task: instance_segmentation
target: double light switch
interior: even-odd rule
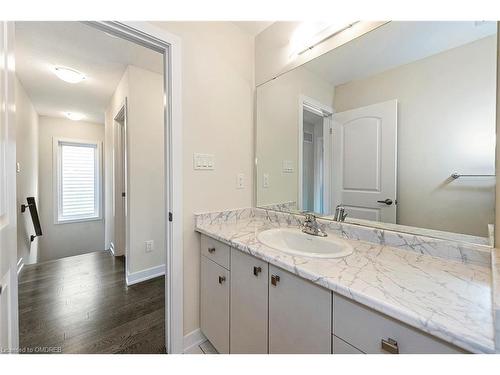
[[[193,165],[195,170],[214,170],[215,168],[215,158],[213,154],[205,154],[195,153],[193,156]]]

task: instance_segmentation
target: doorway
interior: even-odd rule
[[[331,157],[331,134],[333,108],[309,97],[302,96],[299,98],[298,151],[298,176],[299,180],[298,189],[298,210],[303,211],[312,212],[320,214],[324,214],[328,213],[331,207],[332,198],[331,189],[331,180],[330,176],[332,172]]]
[[[164,205],[163,211],[165,219],[162,229],[166,235],[165,247],[160,247],[157,251],[164,252],[165,262],[162,268],[167,269],[165,281],[165,300],[166,306],[163,321],[166,329],[165,340],[166,351],[170,353],[182,352],[183,331],[182,320],[182,218],[180,194],[182,185],[180,151],[181,144],[180,119],[180,76],[178,68],[180,64],[180,55],[175,53],[180,44],[180,40],[176,37],[146,23],[132,23],[97,22],[84,24],[113,38],[124,39],[152,49],[163,55],[163,80],[161,85],[163,92],[161,98],[164,129],[163,135],[164,143],[163,162],[165,188],[163,198],[157,201],[155,209]],[[10,318],[6,320],[2,319],[1,333],[10,332],[14,339],[7,344],[12,350],[16,349],[13,344],[18,334],[18,328],[16,322],[17,306],[7,305],[2,302],[1,311],[8,310]],[[122,146],[117,152],[121,160],[126,160],[128,153],[123,143],[127,135],[126,110],[124,118],[116,117],[117,123],[123,123],[120,127],[120,140]],[[128,197],[127,182],[128,170],[123,162],[121,186]],[[17,296],[17,280],[9,284],[11,295]],[[125,235],[120,237],[126,248],[128,235],[125,224]],[[127,218],[129,213],[127,205],[124,204],[122,218]],[[16,249],[10,247],[12,259],[16,258]],[[10,203],[16,196],[9,194],[6,199]],[[16,267],[11,265],[9,273],[16,272]],[[99,164],[99,160],[94,158],[94,163]],[[148,279],[148,275],[139,275]],[[2,47],[2,53],[7,52]],[[8,86],[14,86],[12,82]]]

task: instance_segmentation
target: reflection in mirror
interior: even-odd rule
[[[489,245],[494,221],[495,181],[495,128],[497,39],[495,22],[390,22],[257,88],[256,193],[257,206],[295,212],[313,212],[333,220],[336,207],[344,206],[348,222]]]

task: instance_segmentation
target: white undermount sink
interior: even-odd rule
[[[303,233],[300,229],[292,228],[276,228],[263,231],[257,235],[258,241],[267,246],[293,255],[318,258],[334,258],[343,257],[349,255],[353,252],[352,246],[342,239],[335,236],[319,237]]]

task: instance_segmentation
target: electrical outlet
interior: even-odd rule
[[[243,189],[244,187],[244,175],[243,173],[239,173],[237,176],[236,188],[239,189]]]
[[[263,188],[269,188],[269,174],[263,174]]]
[[[149,241],[145,241],[145,252],[148,253],[153,251],[154,249],[154,241],[152,240],[147,240]]]

